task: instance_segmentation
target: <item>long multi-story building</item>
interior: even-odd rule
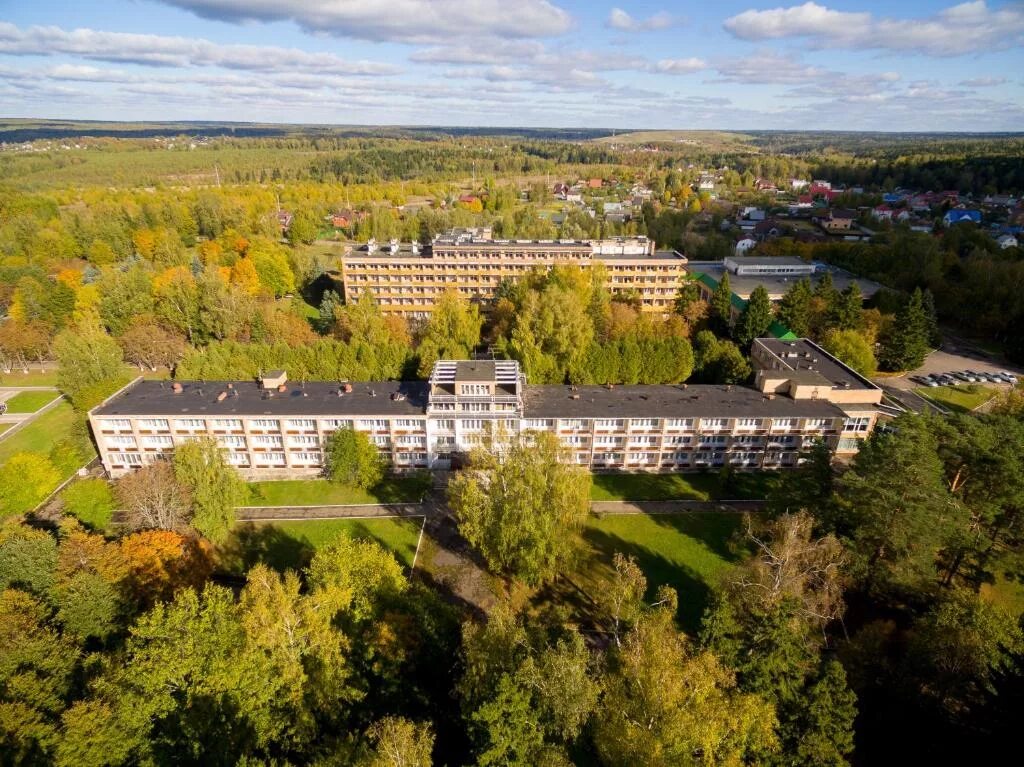
[[[436,300],[447,290],[456,290],[470,300],[486,304],[504,279],[519,280],[534,268],[566,263],[588,268],[599,262],[606,268],[606,287],[613,292],[633,292],[644,310],[663,314],[669,312],[686,276],[686,257],[675,251],[655,251],[653,242],[645,237],[624,237],[599,240],[497,240],[491,238],[489,230],[453,230],[436,238],[425,248],[393,242],[384,248],[371,243],[342,257],[342,278],[345,301],[354,303],[363,292],[371,291],[382,311],[422,318],[430,313]]]
[[[874,427],[882,391],[810,341],[755,340],[753,358],[757,372],[754,386],[685,385],[575,386],[528,384],[516,361],[438,361],[428,382],[289,383],[283,371],[272,372],[259,381],[187,382],[137,381],[89,412],[89,418],[105,470],[115,477],[151,461],[168,457],[175,446],[202,435],[216,438],[232,464],[247,476],[264,478],[312,475],[322,472],[324,439],[335,429],[351,428],[367,433],[395,469],[448,469],[473,447],[534,430],[557,433],[574,462],[595,470],[678,471],[731,466],[748,470],[797,466],[816,439],[824,439],[837,454],[851,454]]]

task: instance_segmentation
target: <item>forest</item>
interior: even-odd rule
[[[757,176],[778,183],[825,174],[876,195],[894,185],[935,185],[981,195],[1023,191],[1020,137],[735,134],[694,144],[541,133],[308,131],[229,136],[188,124],[142,137],[56,125],[32,136],[36,150],[0,150],[0,387],[45,380],[62,399],[43,416],[49,442],[0,437],[0,763],[16,765],[222,764],[227,765],[819,765],[989,762],[1014,747],[1024,699],[1024,389],[1003,391],[986,412],[899,416],[874,433],[848,465],[834,466],[820,443],[801,467],[759,484],[760,512],[702,513],[680,521],[651,516],[656,531],[644,547],[617,540],[589,510],[597,491],[615,483],[569,464],[558,442],[539,435],[498,451],[479,449],[438,497],[461,553],[479,571],[488,599],[468,600],[442,572],[412,565],[385,536],[343,534],[325,545],[299,545],[278,527],[243,525],[235,512],[258,496],[207,439],[182,444],[172,456],[112,482],[94,475],[57,489],[95,455],[84,413],[135,377],[242,381],[281,368],[295,381],[423,379],[435,360],[487,353],[518,360],[534,384],[745,383],[751,379],[750,344],[777,323],[820,344],[863,374],[915,369],[950,327],[1020,358],[1022,254],[965,225],[930,233],[883,226],[869,241],[810,243],[789,236],[759,244],[757,253],[828,261],[887,287],[865,304],[858,289],[796,280],[776,306],[757,288],[737,313],[727,278],[707,301],[688,283],[666,317],[643,312],[637,294],[606,290],[603,270],[558,265],[500,285],[485,303],[448,291],[424,320],[384,313],[369,293],[346,305],[338,280],[343,249],[369,238],[425,241],[452,226],[491,226],[498,237],[543,238],[643,234],[696,260],[732,254],[722,225]],[[329,440],[325,484],[369,491],[390,480],[366,436],[342,429]],[[561,209],[551,185],[594,178],[624,197],[635,186],[651,193],[626,223]],[[731,498],[751,477],[728,470],[678,480],[717,498]],[[693,538],[693,561],[677,564],[655,549],[679,524],[714,533]],[[695,187],[704,165],[726,166],[718,200]],[[335,230],[328,217],[341,210],[354,220]],[[589,571],[603,545],[600,575]]]

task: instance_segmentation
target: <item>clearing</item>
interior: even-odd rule
[[[396,558],[407,569],[412,567],[423,518],[379,518],[357,519],[343,519],[249,522],[237,525],[227,542],[221,546],[219,551],[221,566],[230,573],[243,574],[256,563],[262,562],[279,571],[290,568],[296,570],[306,567],[316,550],[328,545],[344,534],[361,539],[373,540],[394,554]]]
[[[406,476],[389,476],[376,486],[366,490],[347,486],[324,479],[262,481],[249,483],[249,496],[246,506],[314,506],[418,502],[430,490],[432,480],[427,476],[418,474]]]
[[[962,386],[919,387],[914,391],[926,399],[931,400],[948,409],[955,412],[969,412],[973,411],[993,398],[998,392],[997,388],[972,384]]]
[[[61,395],[54,390],[52,391],[26,391],[17,393],[12,397],[6,400],[7,407],[7,412],[11,414],[34,413]]]
[[[680,514],[661,514],[611,515],[591,518],[582,532],[583,543],[577,564],[553,584],[542,589],[531,599],[536,609],[566,604],[583,625],[601,626],[598,601],[613,573],[612,560],[616,552],[635,557],[648,581],[648,598],[652,600],[659,586],[668,585],[676,589],[680,598],[677,619],[684,630],[691,633],[697,630],[717,580],[741,557],[729,544],[743,523],[740,515],[711,512],[692,512]]]

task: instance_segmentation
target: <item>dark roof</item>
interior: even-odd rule
[[[464,361],[456,362],[455,381],[493,381],[496,376],[494,361]]]
[[[573,390],[570,386],[550,385],[536,385],[525,387],[524,418],[630,418],[653,417],[839,417],[844,411],[824,400],[795,400],[779,394],[770,399],[755,389],[743,386],[701,385],[625,385],[609,389],[603,386],[580,386]]]
[[[877,389],[877,386],[842,363],[819,346],[805,339],[789,340],[770,338],[760,338],[754,343],[759,343],[776,355],[794,371],[808,379],[819,376],[834,386],[844,386],[850,389]]]
[[[365,416],[374,415],[391,416],[424,415],[426,406],[428,386],[426,382],[361,382],[352,384],[353,391],[339,396],[342,384],[325,382],[293,383],[288,385],[286,392],[273,391],[270,397],[253,381],[231,382],[230,390],[227,382],[181,382],[182,393],[174,393],[170,382],[142,381],[93,411],[98,416],[138,415],[195,417],[240,416]],[[394,400],[390,397],[397,392],[405,395],[404,399]],[[229,396],[218,402],[217,396],[226,390]]]

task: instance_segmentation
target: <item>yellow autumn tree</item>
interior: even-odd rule
[[[247,257],[243,257],[238,259],[231,269],[229,282],[239,288],[248,295],[256,295],[260,290],[261,286],[260,279],[252,260]]]

